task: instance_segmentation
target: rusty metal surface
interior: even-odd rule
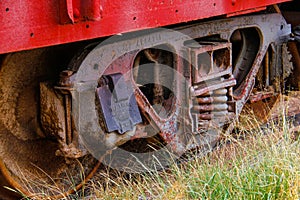
[[[253,86],[255,76],[262,61],[265,53],[271,42],[280,42],[284,37],[290,33],[290,28],[281,16],[276,14],[243,17],[236,19],[229,19],[208,23],[201,24],[190,27],[179,28],[178,32],[167,30],[162,30],[155,33],[126,40],[113,43],[114,38],[111,38],[112,44],[100,45],[90,52],[84,60],[74,76],[72,96],[72,108],[75,126],[80,135],[90,134],[92,138],[98,138],[99,141],[103,136],[99,135],[103,130],[99,125],[98,113],[95,108],[95,88],[101,75],[115,72],[125,73],[132,68],[134,61],[137,52],[154,46],[158,46],[163,44],[171,47],[172,51],[177,54],[187,48],[184,43],[194,38],[200,38],[208,35],[221,34],[223,40],[229,40],[232,33],[237,29],[251,26],[256,28],[261,34],[266,36],[261,38],[261,46],[245,79],[239,88],[239,97],[234,96],[236,102],[227,107],[234,111],[238,114],[249,96]],[[180,136],[175,134],[180,128],[177,123],[181,121],[180,114],[182,105],[189,104],[182,95],[175,93],[176,100],[173,104],[175,108],[167,118],[161,118],[147,97],[137,86],[135,92],[136,99],[143,115],[147,117],[154,127],[157,127],[161,135],[167,142],[172,143],[174,152],[181,152],[185,142],[177,138]],[[188,90],[195,91],[194,96],[198,96],[217,89],[224,88],[231,88],[235,83],[235,79],[230,77],[230,68],[226,67],[221,71],[216,70],[212,75],[202,74],[203,78],[216,77],[220,77],[228,74],[229,78],[222,81],[216,81],[203,87],[196,85],[190,88],[185,88],[179,87],[181,91]],[[182,126],[190,126],[192,119],[185,119],[187,122],[181,122]],[[175,63],[184,63],[179,59],[190,59],[185,57],[183,52],[178,58],[179,60]],[[206,52],[214,48],[204,46],[201,51]],[[180,85],[190,85],[181,83],[186,80],[182,76],[182,80],[176,82]],[[201,110],[205,109],[212,110],[211,106],[204,106]],[[182,66],[178,65],[174,69],[181,71]],[[230,48],[227,44],[221,48]],[[209,115],[205,116],[200,115],[204,118],[209,118]],[[225,60],[229,58],[223,53]],[[130,132],[127,138],[133,134]]]
[[[269,15],[247,16],[203,23],[178,28],[176,31],[160,29],[148,34],[136,35],[132,38],[117,36],[111,38],[87,52],[85,58],[79,60],[81,64],[73,66],[77,70],[62,71],[59,82],[54,86],[47,88],[47,84],[41,84],[41,117],[45,118],[42,122],[44,131],[48,129],[59,143],[50,143],[46,140],[24,142],[19,140],[12,140],[13,135],[9,133],[15,130],[11,122],[4,121],[3,132],[0,136],[1,149],[0,153],[14,154],[16,150],[10,151],[10,145],[21,146],[21,152],[17,160],[24,168],[28,170],[28,163],[19,160],[35,161],[52,176],[61,178],[62,168],[73,174],[79,171],[76,159],[67,159],[53,154],[53,152],[65,157],[82,159],[85,171],[90,171],[93,159],[85,161],[87,150],[96,158],[100,158],[108,150],[115,149],[128,141],[156,135],[160,136],[164,144],[174,153],[179,155],[186,150],[205,145],[213,145],[223,124],[230,124],[239,113],[252,92],[256,75],[263,61],[263,58],[271,43],[282,44],[290,33],[290,27],[280,15],[276,14]],[[101,84],[101,77],[117,73],[121,73],[125,80],[130,82],[142,119],[142,123],[136,124],[120,134],[116,131],[104,129],[105,124],[101,119],[101,111],[98,107],[97,90]],[[230,38],[235,30],[252,27],[257,30],[261,43],[255,58],[247,75],[235,92],[233,87],[236,83],[236,78],[232,74]],[[198,51],[193,51],[188,45],[190,41],[217,34],[223,43],[217,43],[209,47],[200,43]],[[154,68],[150,74],[146,71],[140,74],[153,75],[153,82],[147,83],[137,81],[134,77],[135,72],[139,75],[143,65]],[[205,53],[212,55],[220,49],[226,49],[216,55],[219,58],[209,57],[211,66],[207,68],[201,65],[201,59],[197,60],[195,56]],[[17,169],[11,164],[13,160],[8,159],[10,155],[0,155],[6,157],[5,161],[17,177],[21,176]],[[126,91],[117,91],[117,98],[124,99]],[[9,113],[9,108],[4,102],[1,109]],[[37,159],[41,154],[46,156],[46,161]],[[163,79],[167,75],[172,75],[167,79]],[[30,155],[29,151],[34,151],[34,155]],[[48,148],[43,148],[46,142]],[[32,175],[39,175],[38,171]],[[105,95],[100,95],[101,100]],[[48,180],[46,177],[40,180]],[[150,95],[146,92],[150,90]]]
[[[1,193],[6,191],[2,189],[3,184],[12,188],[19,189],[26,194],[41,191],[52,190],[45,184],[52,183],[49,177],[61,179],[65,174],[72,174],[77,181],[81,178],[75,177],[79,170],[89,170],[88,162],[80,162],[83,160],[71,161],[67,165],[65,158],[55,155],[55,152],[60,148],[57,141],[54,142],[54,133],[44,131],[40,124],[35,122],[39,120],[40,110],[37,105],[40,104],[40,96],[39,83],[48,80],[52,80],[59,76],[60,66],[67,64],[65,60],[71,57],[78,46],[73,44],[70,49],[66,51],[70,46],[40,49],[30,51],[11,54],[4,57],[1,67],[0,74],[0,81],[1,101],[0,108],[1,114],[0,121],[0,177]],[[66,185],[57,183],[63,191]],[[7,181],[2,183],[2,175]],[[54,116],[44,116],[49,119]],[[93,159],[91,159],[89,164],[93,163]],[[48,105],[45,109],[49,108],[52,105]],[[79,169],[80,165],[85,167]],[[32,187],[27,187],[30,183]]]
[[[299,91],[293,91],[285,95],[281,94],[277,95],[274,95],[263,101],[259,101],[251,103],[247,103],[243,112],[243,114],[240,120],[244,127],[250,129],[257,127],[257,126],[265,124],[271,120],[278,120],[284,115],[287,117],[291,117],[295,116],[299,114],[300,106],[300,102],[299,98],[300,96]],[[250,120],[254,120],[255,118],[255,122],[251,123],[244,121]]]
[[[62,156],[70,158],[78,158],[83,156],[87,154],[86,149],[81,147],[78,139],[78,135],[74,127],[74,123],[72,119],[71,110],[71,97],[69,93],[65,90],[55,88],[50,84],[43,81],[40,85],[40,122],[44,133],[56,138],[59,144],[59,148],[56,150],[55,154],[58,156]]]
[[[208,132],[211,125],[214,129],[219,128],[221,129],[225,122],[222,118],[226,117],[228,122],[235,117],[235,113],[228,113],[233,111],[228,109],[229,107],[227,103],[228,102],[233,100],[232,87],[236,84],[236,80],[233,76],[232,61],[231,43],[219,42],[200,41],[200,44],[196,44],[189,45],[191,56],[191,63],[193,67],[192,74],[193,80],[193,84],[190,90],[190,94],[193,99],[193,104],[191,109],[191,113],[194,119],[193,132],[199,134]]]
[[[297,42],[293,41],[292,41],[287,44],[289,52],[291,53],[292,57],[291,61],[293,62],[294,66],[292,77],[292,85],[297,88],[300,88],[300,56],[299,51],[297,46]]]

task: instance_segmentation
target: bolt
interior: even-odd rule
[[[72,85],[72,83],[70,79],[70,78],[73,74],[74,72],[69,70],[65,70],[60,73],[60,78],[59,85],[62,86],[68,86]]]

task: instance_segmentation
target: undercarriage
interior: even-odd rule
[[[185,153],[196,149],[205,151],[214,147],[224,132],[231,133],[246,102],[258,102],[275,96],[288,86],[286,82],[294,70],[290,62],[291,58],[289,54],[291,35],[291,28],[280,14],[262,14],[209,21],[170,29],[163,28],[117,35],[101,41],[94,40],[9,54],[3,58],[0,73],[0,101],[1,137],[0,164],[1,170],[8,183],[25,195],[30,196],[42,190],[50,196],[56,197],[60,194],[66,194],[78,187],[95,173],[100,163],[114,169],[131,173],[141,172],[168,166],[171,159],[178,158]],[[49,186],[54,184],[59,191]],[[86,174],[86,178],[82,178],[82,174]],[[67,181],[71,176],[73,181]]]

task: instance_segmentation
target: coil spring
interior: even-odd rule
[[[227,103],[228,99],[227,95],[228,91],[226,88],[222,88],[213,91],[209,93],[201,95],[196,97],[195,100],[194,104],[192,108],[192,113],[197,114],[198,118],[198,126],[199,130],[206,129],[207,124],[211,121],[215,121],[221,118],[226,116],[228,113],[228,105]]]

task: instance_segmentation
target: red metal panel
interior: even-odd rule
[[[267,5],[283,2],[289,0],[258,0],[254,1],[244,0],[191,0],[187,1],[179,0],[80,0],[24,0],[20,1],[0,0],[0,36],[1,40],[0,45],[0,54],[3,53],[59,44],[101,37],[126,32],[137,30],[162,26],[227,14],[232,14],[250,12],[260,9]]]
[[[80,0],[60,0],[60,20],[61,24],[72,23],[88,20],[99,21],[101,18],[101,7],[100,0],[85,0],[83,4],[82,5]]]

